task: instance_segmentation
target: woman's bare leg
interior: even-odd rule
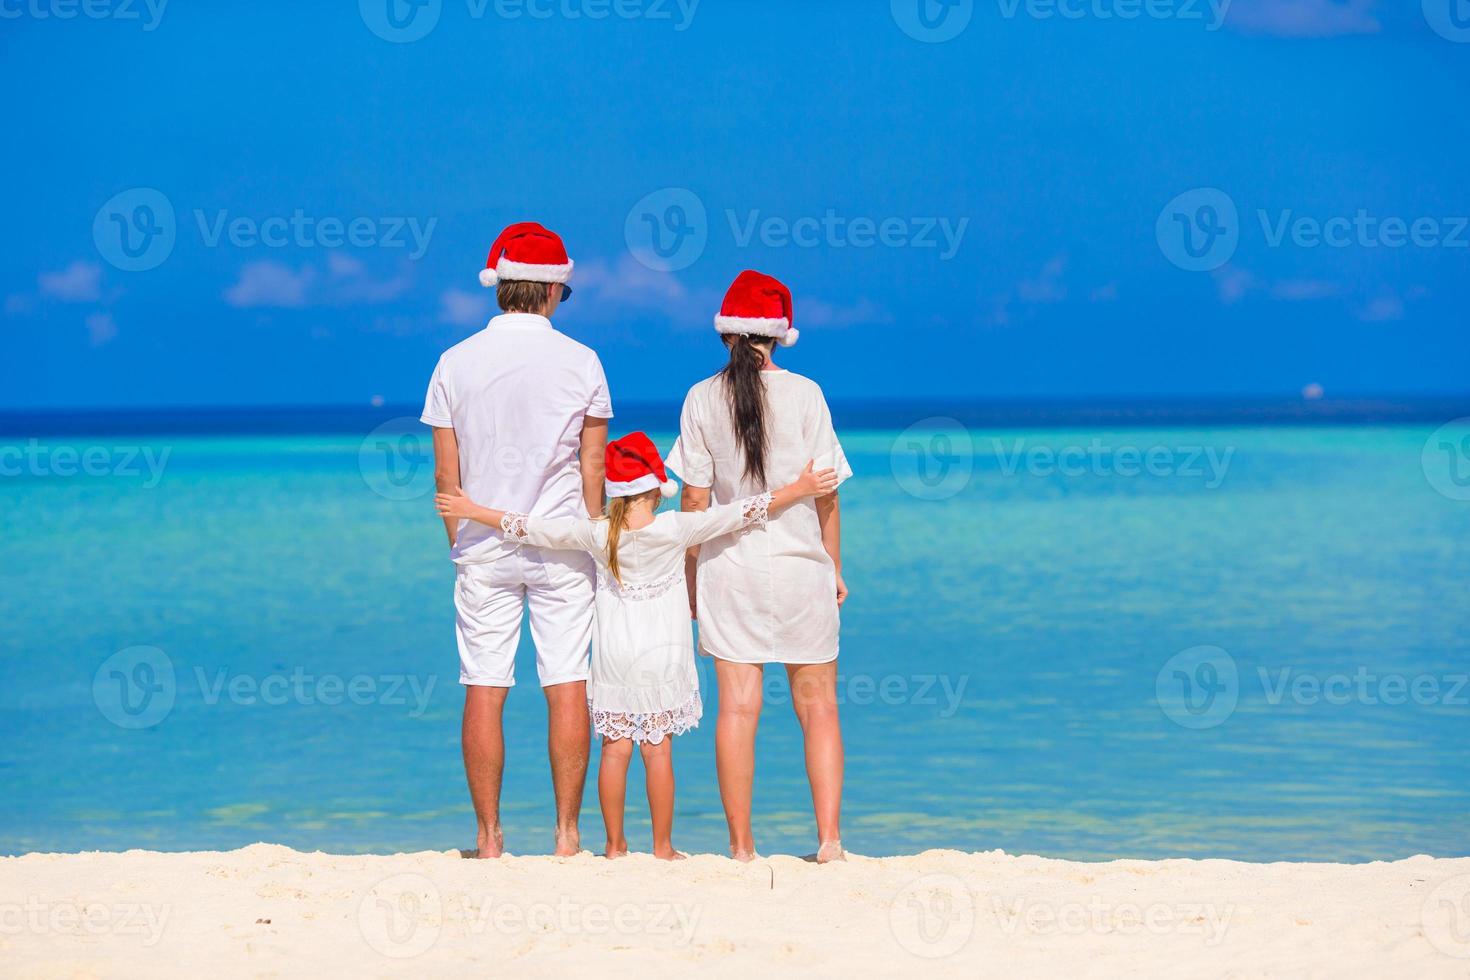
[[[719,710],[716,728],[716,757],[719,786],[729,829],[731,854],[736,860],[749,861],[755,857],[755,847],[751,826],[752,793],[755,758],[755,742],[762,702],[763,669],[761,665],[729,662],[715,658],[719,693]]]
[[[672,762],[672,735],[656,745],[646,742],[639,745],[645,770],[647,795],[651,815],[654,857],[664,860],[678,860],[687,857],[674,849],[671,841],[675,784]]]
[[[628,851],[624,828],[624,817],[627,775],[634,743],[629,739],[614,739],[603,737],[598,782],[599,800],[606,831],[606,842],[605,857],[612,858],[625,856]]]
[[[822,664],[787,665],[794,709],[803,730],[807,773],[811,785],[819,842],[818,863],[844,859],[841,842],[840,819],[844,758],[836,694],[837,662]]]

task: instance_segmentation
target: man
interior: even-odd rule
[[[501,311],[485,329],[443,353],[431,380],[422,421],[434,428],[436,483],[441,492],[460,487],[472,498],[500,508],[542,516],[601,516],[607,423],[613,414],[603,368],[595,352],[555,330],[549,319],[568,295],[573,265],[559,236],[532,221],[509,226],[497,240],[480,275],[482,285],[495,287]],[[499,857],[504,849],[498,809],[504,760],[503,707],[514,678],[514,660],[526,605],[549,716],[549,750],[557,812],[555,854],[570,855],[579,852],[578,818],[589,755],[589,729],[586,694],[594,610],[594,564],[588,554],[540,549],[507,541],[499,530],[446,518],[445,525],[457,571],[455,599],[462,684],[467,688],[461,738],[466,774],[478,822],[478,857]]]

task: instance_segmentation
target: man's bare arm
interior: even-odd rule
[[[582,478],[584,499],[589,517],[601,517],[604,511],[605,473],[605,455],[608,438],[608,419],[585,417],[580,440],[580,469]]]
[[[838,490],[827,495],[816,499],[816,505],[819,521],[823,546],[833,561],[836,573],[836,601],[840,608],[848,596],[848,592],[842,572],[840,503]]]
[[[694,487],[686,484],[683,488],[681,496],[681,510],[687,512],[702,512],[709,508],[711,496],[710,488]],[[697,618],[697,595],[696,580],[699,545],[686,549],[686,581],[691,619]]]
[[[453,428],[434,427],[433,432],[433,446],[435,462],[435,480],[436,488],[439,493],[450,493],[456,491],[460,484],[461,477],[457,436]],[[443,519],[447,536],[452,548],[455,542],[459,519],[445,516]]]

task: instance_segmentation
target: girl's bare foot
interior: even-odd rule
[[[821,842],[816,857],[816,862],[822,864],[840,861],[846,861],[846,855],[840,839]]]
[[[482,831],[477,837],[477,859],[497,859],[503,855],[503,834],[499,828]]]
[[[606,846],[605,851],[605,857],[609,859],[614,859],[628,856],[628,847],[625,839],[618,842],[609,841]]]

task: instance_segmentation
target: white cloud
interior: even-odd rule
[[[10,294],[5,299],[4,310],[7,315],[19,315],[32,312],[35,307],[35,298],[28,294]]]
[[[1379,33],[1381,25],[1376,15],[1377,0],[1234,0],[1224,21],[1227,25],[1243,33],[1287,37],[1327,37]]]
[[[489,292],[474,293],[458,289],[448,289],[440,294],[440,303],[439,322],[464,327],[477,327],[485,324],[490,314],[492,306]]]
[[[231,306],[239,308],[262,307],[302,307],[307,305],[309,288],[317,274],[310,265],[298,271],[273,260],[260,260],[248,263],[242,267],[239,280],[225,291],[224,298]]]
[[[101,282],[102,268],[100,263],[78,260],[73,262],[60,272],[41,273],[38,278],[38,285],[41,296],[57,299],[66,302],[94,302],[101,298]]]
[[[224,298],[230,305],[241,308],[260,307],[292,308],[382,303],[396,299],[408,291],[412,284],[412,277],[406,270],[388,278],[375,278],[360,260],[347,253],[327,252],[324,270],[309,263],[298,270],[271,259],[250,262],[242,267],[238,281],[224,292]]]
[[[893,315],[867,299],[847,304],[826,302],[820,299],[812,298],[794,302],[798,328],[805,324],[820,327],[841,327],[862,324],[888,324],[894,322]]]
[[[1405,307],[1403,302],[1395,293],[1384,293],[1374,298],[1354,312],[1359,320],[1372,323],[1396,321],[1402,319],[1405,313]]]
[[[1065,255],[1058,255],[1049,260],[1043,267],[1038,276],[1020,281],[1016,288],[1019,298],[1024,302],[1035,304],[1050,304],[1060,302],[1067,298],[1068,288],[1063,278],[1067,269],[1067,259]]]
[[[85,319],[85,324],[92,346],[100,346],[112,340],[117,334],[117,326],[111,312],[99,311],[88,315]]]

